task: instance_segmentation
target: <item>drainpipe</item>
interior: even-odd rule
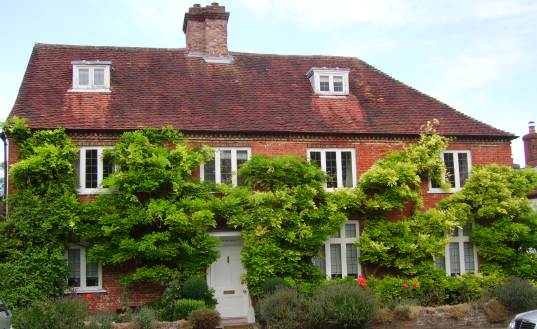
[[[4,211],[5,218],[7,219],[8,211],[8,161],[8,141],[7,136],[4,131],[0,133],[0,138],[2,139],[4,146],[4,161],[3,165],[4,175],[4,184],[3,188],[4,196],[4,200],[5,204]]]

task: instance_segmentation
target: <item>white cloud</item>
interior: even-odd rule
[[[537,2],[533,0],[526,1],[508,0],[510,1],[502,0],[491,0],[480,2],[476,7],[476,14],[478,18],[487,19],[505,18],[507,17],[520,16],[533,15],[537,14]]]

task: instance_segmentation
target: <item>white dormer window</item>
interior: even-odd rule
[[[110,71],[111,61],[72,61],[73,69],[73,85],[71,91],[101,92],[110,92]]]
[[[349,81],[348,77],[350,69],[344,68],[317,68],[313,67],[307,74],[307,78],[309,79],[313,89],[316,94],[326,96],[343,96],[349,94]]]

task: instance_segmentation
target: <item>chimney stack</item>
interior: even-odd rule
[[[525,154],[525,158],[526,166],[533,167],[537,167],[537,134],[535,130],[535,122],[531,121],[528,123],[529,129],[529,133],[523,136],[524,148]]]
[[[203,57],[207,62],[230,63],[232,59],[228,52],[227,43],[227,24],[229,17],[229,12],[225,12],[225,7],[215,2],[210,5],[202,7],[198,4],[194,4],[184,16],[183,31],[186,37],[187,56]]]

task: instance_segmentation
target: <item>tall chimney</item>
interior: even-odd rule
[[[526,166],[533,167],[537,167],[537,134],[535,128],[535,122],[531,121],[528,123],[529,129],[529,133],[523,136],[524,148],[525,154],[525,158]]]
[[[184,16],[183,31],[186,36],[186,42],[187,54],[190,56],[196,56],[203,57],[205,60],[215,62],[229,62],[230,58],[227,46],[227,24],[229,17],[229,12],[226,12],[224,7],[215,2],[208,6],[202,7],[198,4],[194,4]]]

